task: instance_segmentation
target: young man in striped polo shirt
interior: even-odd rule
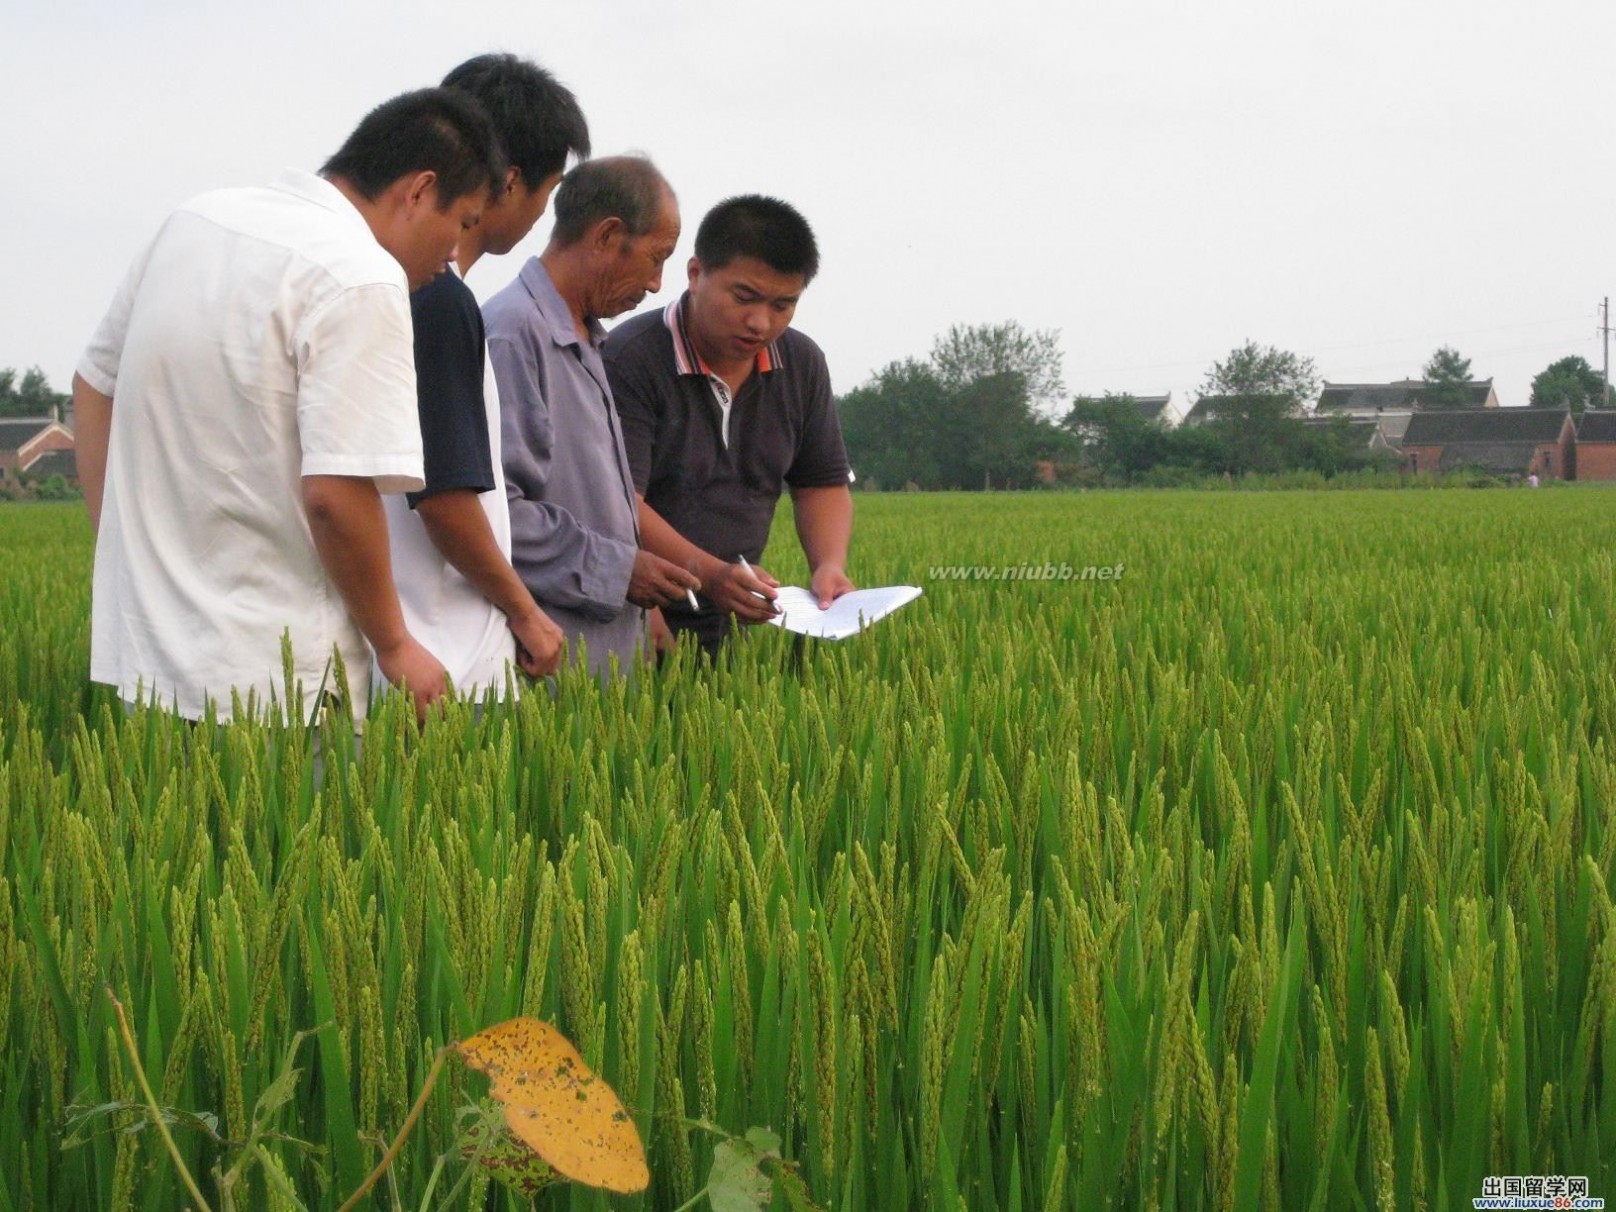
[[[855,587],[845,574],[853,511],[848,468],[824,354],[810,338],[790,327],[798,300],[818,270],[818,250],[810,226],[795,209],[776,199],[749,194],[721,202],[698,228],[687,293],[664,309],[638,316],[612,331],[603,356],[622,423],[625,446],[640,503],[641,544],[695,574],[702,582],[696,610],[677,602],[661,612],[672,633],[691,632],[708,654],[715,656],[733,620],[747,625],[771,618],[777,581],[760,567],[779,494],[789,487],[798,535],[810,569],[810,587],[823,607]]]

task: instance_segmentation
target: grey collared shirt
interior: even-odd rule
[[[587,645],[590,670],[603,673],[613,652],[626,672],[640,651],[645,631],[644,612],[625,600],[638,546],[637,505],[617,414],[597,346],[604,332],[594,324],[588,340],[578,338],[570,312],[539,259],[528,260],[515,281],[484,304],[488,354],[499,390],[503,461],[511,518],[513,566],[544,609],[566,633],[574,654],[580,639]]]

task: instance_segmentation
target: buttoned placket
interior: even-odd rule
[[[720,409],[720,434],[723,445],[727,451],[730,445],[729,430],[730,420],[733,409],[733,397],[727,383],[717,375],[707,372],[706,377],[713,396]]]

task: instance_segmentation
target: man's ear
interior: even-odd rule
[[[692,256],[688,262],[687,269],[688,284],[691,289],[695,288],[701,275],[702,269],[701,263],[696,256]]]
[[[429,170],[424,170],[407,179],[404,196],[407,207],[413,210],[425,204],[436,208],[438,201],[436,172]]]
[[[626,236],[627,230],[622,218],[611,216],[599,221],[591,232],[591,242],[596,249],[603,252],[609,250],[614,242]]]
[[[521,170],[516,165],[512,165],[507,168],[504,178],[503,188],[497,194],[496,203],[515,193],[522,178]]]

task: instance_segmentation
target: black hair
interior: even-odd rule
[[[601,220],[614,217],[622,220],[630,236],[642,236],[651,230],[659,219],[662,198],[673,193],[663,177],[647,157],[627,155],[584,161],[565,176],[552,199],[555,218],[551,239],[559,249],[578,243]]]
[[[491,53],[469,59],[449,72],[441,84],[475,98],[488,113],[510,166],[516,166],[529,190],[564,170],[569,154],[585,161],[591,153],[586,119],[574,95],[543,67],[513,54]]]
[[[780,274],[801,274],[806,285],[818,273],[819,255],[813,231],[803,216],[786,202],[762,195],[741,195],[720,202],[704,217],[695,237],[694,253],[705,270],[716,270],[743,256],[758,259]]]
[[[480,104],[463,93],[439,88],[418,90],[392,98],[369,112],[320,171],[327,176],[340,176],[367,200],[375,201],[398,179],[427,170],[436,173],[439,205],[445,208],[457,199],[478,191],[489,191],[502,181],[505,164],[489,117]]]

